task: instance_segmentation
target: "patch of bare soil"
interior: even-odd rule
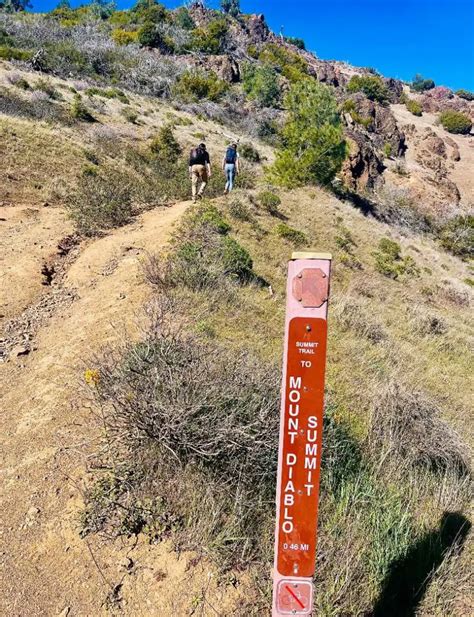
[[[91,412],[81,404],[79,380],[89,359],[107,345],[124,336],[138,336],[136,318],[149,292],[142,276],[140,261],[146,251],[155,251],[166,244],[173,226],[188,206],[184,202],[170,208],[146,212],[133,223],[83,247],[56,282],[47,289],[42,287],[38,267],[42,259],[56,250],[63,228],[32,255],[25,256],[29,277],[11,258],[8,287],[19,291],[4,299],[12,323],[20,332],[26,323],[30,349],[28,354],[11,355],[9,361],[1,364],[0,421],[1,448],[0,491],[0,614],[26,616],[123,614],[128,615],[229,615],[239,593],[237,588],[220,585],[209,566],[190,567],[192,555],[176,556],[167,545],[150,546],[144,538],[112,541],[97,537],[79,538],[83,488],[87,482],[88,455],[97,436],[91,422]],[[23,231],[12,212],[11,234],[2,240],[22,260],[21,252],[14,244],[26,247],[35,234],[27,226]],[[45,214],[44,224],[55,225],[54,218]],[[32,313],[41,317],[31,328]],[[62,213],[55,209],[55,216],[62,221]],[[21,311],[32,297],[32,305]]]

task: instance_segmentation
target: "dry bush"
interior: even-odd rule
[[[107,169],[98,174],[81,176],[73,190],[68,196],[66,205],[70,216],[74,222],[79,233],[89,236],[98,235],[108,229],[126,224],[132,216],[132,203],[130,186],[118,171],[111,169]]]
[[[28,99],[19,96],[8,90],[0,88],[0,113],[16,117],[22,117],[35,120],[43,120],[49,122],[56,122],[68,125],[72,124],[71,117],[61,106],[50,100],[47,96],[37,92],[32,92]]]
[[[412,193],[409,189],[401,188],[391,185],[387,185],[379,192],[375,213],[378,218],[386,223],[393,224],[417,231],[429,231],[432,227],[432,223],[426,215],[419,211],[416,201]]]
[[[436,403],[420,392],[414,391],[392,382],[379,392],[375,402],[370,424],[369,449],[383,460],[390,460],[396,465],[402,464],[408,468],[419,466],[436,471],[455,470],[460,477],[470,475],[470,453],[468,447],[454,430],[440,418],[440,411]]]
[[[344,330],[353,330],[356,334],[365,338],[375,343],[377,343],[387,338],[387,332],[382,322],[375,317],[371,308],[362,298],[356,298],[348,295],[340,297],[335,297],[331,307],[332,315]]]
[[[150,527],[160,522],[184,520],[184,529],[181,541],[196,548],[204,538],[208,550],[237,565],[256,557],[262,542],[262,528],[270,521],[275,482],[279,415],[279,372],[277,367],[262,361],[245,351],[238,352],[183,332],[173,324],[179,310],[170,296],[160,296],[155,301],[152,321],[145,339],[138,344],[125,346],[119,356],[107,355],[99,367],[99,378],[96,392],[107,437],[107,450],[115,471],[113,481],[92,490],[85,522],[88,529],[94,531],[117,525],[116,504],[110,504],[111,485],[122,512],[128,510],[126,527],[132,519]],[[120,514],[120,528],[114,532],[123,532],[124,518]],[[141,508],[137,517],[137,499]],[[163,519],[165,511],[172,513]]]
[[[439,336],[447,333],[449,328],[448,324],[442,316],[429,311],[422,305],[416,305],[418,306],[413,306],[411,311],[412,315],[411,321],[413,330],[421,336]]]

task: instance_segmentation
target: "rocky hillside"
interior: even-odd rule
[[[100,3],[72,10],[65,6],[47,15],[0,14],[0,431],[3,441],[0,475],[0,613],[5,615],[260,616],[270,614],[270,574],[272,561],[279,388],[287,261],[293,250],[314,247],[334,254],[333,268],[315,614],[328,617],[351,615],[463,617],[472,613],[472,411],[472,174],[473,142],[464,118],[473,116],[469,93],[455,94],[419,78],[409,85],[340,63],[319,60],[298,40],[284,40],[270,32],[262,15],[228,16],[197,4],[173,12],[146,0],[127,12]],[[323,187],[315,176],[290,188],[271,173],[285,146],[285,128],[291,113],[285,102],[307,84],[321,106],[310,107],[331,116],[331,135],[346,146],[336,174]],[[192,145],[205,140],[215,167],[204,202],[191,205],[186,156]],[[230,139],[239,139],[242,167],[235,193],[224,198],[219,162]]]
[[[103,8],[58,9],[47,15],[0,16],[0,41],[2,56],[24,67],[29,66],[40,73],[82,80],[98,86],[116,84],[136,92],[173,100],[174,106],[225,124],[237,135],[264,136],[270,141],[284,118],[283,95],[292,85],[307,75],[331,87],[340,107],[350,154],[339,177],[346,190],[369,202],[380,203],[381,216],[394,217],[391,201],[415,212],[416,217],[448,217],[469,211],[472,200],[473,139],[467,134],[448,132],[439,121],[440,114],[447,111],[462,113],[472,121],[474,106],[470,93],[461,91],[457,94],[444,87],[434,87],[429,79],[410,86],[398,80],[377,75],[372,69],[360,69],[339,62],[323,61],[305,50],[303,41],[286,40],[270,32],[263,15],[240,15],[235,18],[204,8],[201,3],[193,3],[189,9],[168,12],[156,3],[143,1],[131,11],[114,11],[105,4]],[[13,103],[0,93],[0,105],[7,114]],[[47,93],[35,92],[36,99],[47,98]],[[36,105],[41,108],[46,102],[38,100]]]

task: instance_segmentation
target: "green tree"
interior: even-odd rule
[[[11,13],[23,11],[32,6],[30,0],[0,0],[0,10]]]
[[[171,39],[164,37],[158,29],[155,23],[150,21],[143,24],[138,31],[137,39],[141,47],[147,47],[159,49],[165,53],[170,53],[173,49],[173,45]]]
[[[433,89],[435,86],[435,82],[431,79],[425,79],[421,74],[416,74],[413,79],[411,86],[411,90],[418,92],[423,92],[427,90]]]
[[[161,127],[157,135],[153,139],[150,145],[150,149],[154,156],[161,160],[174,164],[177,162],[182,152],[182,148],[175,138],[171,126],[167,125]]]
[[[214,55],[222,53],[224,51],[228,28],[225,18],[221,17],[211,21],[207,27],[207,29],[201,28],[196,29],[193,33],[192,46],[195,50]]]
[[[279,80],[277,72],[271,66],[258,66],[252,63],[247,63],[243,69],[243,88],[249,99],[257,102],[260,107],[277,107],[280,101],[280,93],[281,93]]]
[[[221,0],[221,7],[224,13],[226,13],[236,18],[240,13],[240,0]]]
[[[138,0],[131,10],[131,12],[137,17],[140,22],[151,22],[156,23],[167,20],[168,16],[166,8],[161,4],[155,0]]]
[[[455,92],[455,94],[461,98],[462,98],[469,101],[473,101],[474,99],[474,93],[465,89],[460,89]]]
[[[270,178],[279,183],[290,188],[312,184],[328,185],[341,168],[346,155],[347,147],[344,139],[336,100],[328,87],[316,81],[307,79],[293,85],[283,102],[289,114],[281,135],[281,146],[277,151],[276,161],[269,171]]]

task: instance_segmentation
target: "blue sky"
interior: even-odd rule
[[[474,90],[474,0],[240,0],[243,12],[264,13],[272,30],[278,32],[283,25],[285,35],[303,37],[308,47],[321,58],[343,60],[358,66],[372,66],[385,75],[410,80],[415,73],[420,73],[435,80],[438,85]],[[57,0],[33,0],[34,11],[50,10],[57,4]],[[133,4],[133,0],[118,0],[118,7],[127,8]],[[183,1],[164,0],[164,4],[169,7],[181,6]],[[219,4],[217,0],[208,4],[215,6]]]

